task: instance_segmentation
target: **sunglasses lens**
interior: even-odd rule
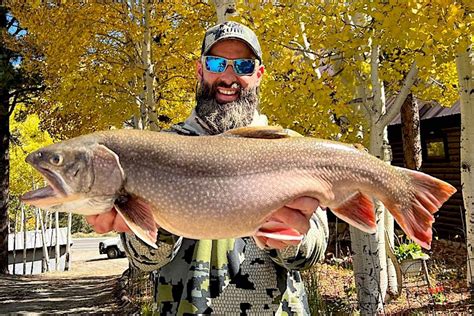
[[[251,74],[254,72],[255,68],[255,60],[249,59],[236,59],[234,62],[234,71],[239,75],[246,75]]]
[[[205,61],[206,70],[211,72],[220,73],[224,71],[225,71],[227,64],[227,60],[224,58],[210,56],[206,56]]]

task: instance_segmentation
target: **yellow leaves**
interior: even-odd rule
[[[274,1],[249,0],[238,2],[239,17],[232,18],[252,27],[260,38],[266,69],[262,90],[262,107],[274,121],[307,134],[316,133],[321,137],[349,138],[355,135],[361,125],[359,114],[346,104],[355,98],[356,84],[371,82],[370,49],[375,43],[381,47],[379,72],[380,78],[386,82],[387,93],[397,93],[412,62],[416,59],[423,83],[440,75],[432,72],[453,57],[456,47],[472,38],[472,22],[466,13],[471,5],[469,1],[432,1],[428,0],[382,1],[321,2],[310,6],[307,1],[289,1],[274,5]],[[121,127],[123,122],[138,112],[138,105],[144,84],[143,77],[144,63],[141,50],[144,44],[143,11],[138,2],[133,2],[133,9],[121,3],[102,5],[89,3],[81,5],[65,4],[55,10],[41,6],[33,10],[26,6],[14,8],[14,12],[30,31],[27,39],[37,44],[42,58],[27,57],[25,66],[42,68],[48,88],[38,106],[43,125],[62,135],[67,136],[112,126]],[[194,104],[195,65],[205,28],[215,23],[214,7],[198,0],[154,2],[149,30],[152,35],[152,61],[154,69],[154,109],[156,114],[171,118],[171,122],[160,122],[162,127],[183,119]],[[452,96],[450,92],[440,93],[437,89],[417,86],[418,92],[431,91],[432,95],[447,100]],[[351,124],[343,127],[333,122],[335,118],[346,117]],[[445,76],[445,87],[453,79],[451,73]],[[372,94],[367,84],[368,98]],[[322,72],[322,77],[318,78],[317,71]]]
[[[41,147],[51,144],[52,140],[48,133],[41,131],[39,127],[40,121],[38,115],[27,115],[20,123],[14,119],[26,109],[19,104],[10,118],[10,124],[13,138],[15,141],[11,144],[10,153],[10,191],[12,195],[20,195],[32,188],[32,182],[43,184],[42,178],[24,161],[27,154]]]

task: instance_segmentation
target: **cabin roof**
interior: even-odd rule
[[[450,107],[443,107],[437,103],[433,102],[429,102],[418,100],[419,106],[420,120],[424,120],[441,117],[449,116],[453,115],[460,114],[460,101],[458,100]],[[401,124],[401,116],[399,113],[392,121],[389,125],[397,125]],[[389,107],[394,103],[395,98],[390,98],[387,102],[387,107]]]

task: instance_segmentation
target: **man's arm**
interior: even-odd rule
[[[157,242],[157,249],[152,248],[145,243],[132,233],[121,233],[121,239],[130,263],[136,268],[142,271],[149,272],[159,269],[171,261],[179,248],[181,244],[182,237],[179,237],[163,230],[159,228]]]

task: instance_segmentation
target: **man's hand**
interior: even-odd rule
[[[276,211],[269,220],[283,223],[289,228],[294,229],[303,235],[307,233],[310,227],[310,218],[319,205],[319,201],[310,197],[300,197]],[[298,240],[283,240],[273,239],[262,236],[253,236],[257,243],[267,248],[282,249],[290,245],[298,245],[300,241]],[[265,224],[263,224],[261,229],[265,229]]]
[[[106,233],[111,231],[122,232],[132,232],[128,226],[125,222],[123,218],[117,212],[113,207],[109,212],[98,214],[100,215],[95,215],[85,216],[86,220],[92,227],[97,233]]]

